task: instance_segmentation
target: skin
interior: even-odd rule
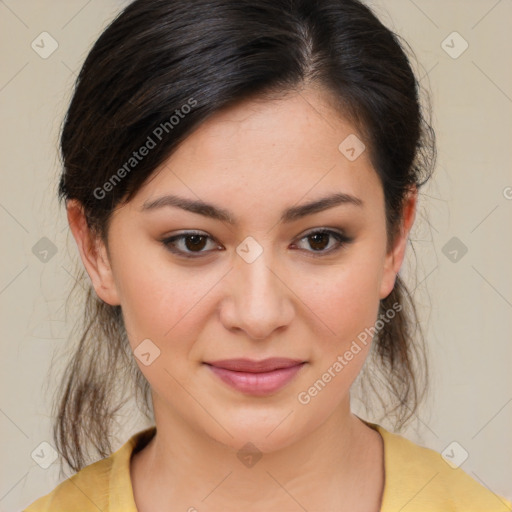
[[[68,202],[68,219],[83,262],[99,297],[111,305],[121,305],[132,350],[149,337],[161,353],[148,367],[135,359],[151,386],[158,435],[131,460],[131,478],[138,510],[172,510],[224,511],[379,510],[384,482],[382,438],[350,411],[349,389],[362,367],[370,347],[369,343],[307,404],[299,403],[297,395],[309,389],[363,331],[376,323],[380,299],[390,294],[403,260],[408,234],[415,217],[417,192],[414,188],[405,203],[401,233],[387,253],[383,188],[365,150],[355,161],[350,161],[337,149],[340,143],[357,129],[331,108],[322,90],[309,88],[274,101],[246,101],[216,114],[201,125],[153,175],[128,204],[114,211],[108,238],[108,249],[88,231],[79,203]],[[270,396],[253,397],[234,390],[218,379],[202,362],[226,358],[245,357],[258,360],[276,356],[302,359],[308,362],[287,386]],[[233,225],[171,206],[141,213],[143,202],[168,193],[202,200],[230,210],[237,222]],[[364,205],[339,205],[286,224],[278,221],[283,210],[335,192],[349,193],[361,199]],[[198,248],[204,256],[192,260],[170,253],[160,240],[186,230],[198,230],[211,237]],[[344,232],[354,240],[334,251],[337,241],[332,236],[316,242],[304,236],[312,230],[325,227]],[[235,250],[248,235],[255,239],[264,252],[249,264]],[[236,452],[250,440],[264,456],[252,467],[245,467]],[[182,240],[174,246],[189,253],[195,247]]]

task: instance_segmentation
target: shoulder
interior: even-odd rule
[[[512,511],[512,503],[501,496],[497,495],[473,478],[460,468],[453,467],[435,450],[421,446],[397,434],[388,431],[379,425],[369,424],[379,431],[384,441],[385,485],[381,512],[393,512],[400,510],[407,512],[425,512],[429,511],[448,512],[503,512]]]
[[[84,512],[103,510],[108,510],[108,495],[109,475],[112,469],[113,455],[89,465],[78,472],[58,485],[49,493],[39,498],[24,510],[24,512],[33,512],[60,511],[78,509]]]
[[[83,512],[89,512],[122,510],[126,512],[137,512],[134,505],[130,474],[130,458],[135,449],[149,441],[156,429],[152,427],[135,434],[123,445],[108,457],[88,465],[69,478],[60,483],[49,493],[41,497],[25,508],[22,512],[68,512],[72,510]]]

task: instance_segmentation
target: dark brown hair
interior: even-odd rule
[[[405,198],[411,187],[420,187],[430,178],[435,162],[435,136],[421,106],[420,87],[405,51],[407,44],[378,20],[371,10],[358,0],[136,0],[125,8],[103,32],[90,51],[80,71],[61,133],[62,173],[59,185],[59,200],[76,199],[82,204],[89,228],[106,243],[112,210],[130,200],[156,169],[191,132],[212,115],[226,107],[248,99],[282,95],[310,84],[327,91],[334,107],[357,126],[367,146],[374,169],[380,178],[385,196],[388,248],[400,228]],[[112,430],[122,406],[133,396],[148,419],[153,419],[149,385],[134,360],[127,337],[120,306],[112,306],[99,299],[82,269],[75,291],[83,284],[87,289],[82,320],[76,327],[77,342],[54,401],[54,441],[63,458],[75,472],[89,463],[88,459],[111,454]],[[388,414],[395,418],[399,429],[414,413],[426,389],[427,369],[423,337],[411,295],[398,275],[393,292],[380,303],[380,314],[395,308],[396,314],[375,336],[370,355],[372,370],[360,383],[374,390]],[[126,165],[133,152],[145,144],[159,126],[161,136],[154,148],[128,171]],[[87,450],[92,446],[96,453],[91,456]]]

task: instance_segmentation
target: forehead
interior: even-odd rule
[[[253,208],[272,209],[274,204],[281,210],[286,205],[322,197],[329,193],[337,192],[359,197],[366,203],[377,203],[383,198],[379,179],[371,164],[368,150],[363,150],[362,137],[351,123],[332,108],[318,90],[304,90],[291,93],[282,98],[270,100],[258,99],[242,102],[218,112],[209,118],[184,140],[171,156],[153,175],[134,198],[135,206],[139,211],[146,202],[166,193],[232,206],[230,210],[255,214]],[[345,140],[358,152],[363,151],[357,158],[347,158]],[[353,157],[354,151],[347,155]]]

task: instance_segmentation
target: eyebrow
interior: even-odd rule
[[[175,207],[210,218],[226,222],[230,224],[236,224],[235,216],[228,210],[205,202],[201,200],[194,200],[174,195],[166,195],[152,200],[148,200],[142,205],[141,210],[143,212],[154,210],[163,207]],[[316,200],[311,201],[302,205],[290,207],[284,211],[279,222],[288,223],[318,212],[340,205],[352,205],[363,207],[363,201],[355,196],[345,193],[335,193]]]

